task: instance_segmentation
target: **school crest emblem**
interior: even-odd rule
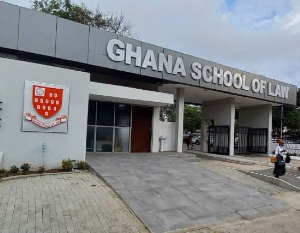
[[[69,87],[55,86],[54,85],[42,84],[36,82],[26,81],[25,86],[25,94],[31,93],[31,100],[29,105],[29,103],[25,95],[24,103],[24,107],[28,107],[28,110],[33,109],[30,111],[24,111],[24,118],[26,122],[30,121],[32,123],[42,128],[46,129],[54,127],[67,122],[68,118],[66,112],[68,110],[68,106],[61,108],[69,103],[63,103],[68,101]],[[66,94],[68,95],[66,99]],[[28,102],[28,104],[25,103]]]

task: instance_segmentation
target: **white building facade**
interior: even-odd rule
[[[201,151],[206,152],[231,155],[238,153],[269,153],[270,147],[272,123],[272,106],[287,105],[296,105],[297,86],[292,85],[246,72],[136,40],[120,36],[98,29],[53,16],[5,3],[0,1],[0,98],[1,104],[0,152],[2,156],[1,166],[6,168],[28,162],[37,167],[43,164],[48,168],[59,167],[62,159],[84,160],[86,153],[112,153],[159,152],[159,137],[165,137],[165,150],[182,152],[183,119],[184,103],[199,104],[203,106],[203,118],[201,130]],[[159,118],[161,106],[169,105],[176,102],[176,123],[161,122]],[[239,124],[235,126],[237,110]]]

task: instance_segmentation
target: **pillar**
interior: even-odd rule
[[[159,152],[159,131],[160,111],[160,107],[155,106],[156,107],[153,107],[152,125],[152,141],[151,152]]]
[[[232,156],[234,155],[234,147],[235,131],[235,105],[233,101],[230,104],[229,109],[230,107],[230,121],[229,128],[230,126],[229,139],[229,155]]]
[[[208,124],[206,119],[202,119],[201,122],[201,138],[200,151],[202,152],[206,152],[207,154],[208,150],[207,140],[208,136],[207,131]]]
[[[176,145],[176,151],[181,153],[182,152],[183,138],[183,127],[184,109],[184,88],[177,88],[176,97],[176,139],[175,137]]]

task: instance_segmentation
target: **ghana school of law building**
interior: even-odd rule
[[[202,104],[203,118],[201,130],[201,151],[210,153],[231,155],[239,153],[269,153],[270,147],[272,123],[272,106],[296,104],[296,86],[205,60],[133,39],[125,37],[43,13],[6,3],[0,2],[0,141],[0,165],[5,168],[27,162],[32,163],[33,167],[41,166],[43,157],[47,168],[60,166],[62,159],[85,160],[86,153],[111,153],[159,152],[160,137],[164,137],[165,151],[182,152],[183,120],[184,103]],[[160,107],[176,103],[176,123],[160,122]],[[238,114],[238,124],[235,125],[236,114]],[[213,123],[209,128],[206,119]]]

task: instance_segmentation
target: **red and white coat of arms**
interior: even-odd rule
[[[59,88],[40,85],[32,85],[32,104],[36,112],[42,117],[46,119],[50,119],[56,115],[60,110],[62,106],[63,102],[63,98],[64,90],[63,88]],[[25,119],[43,128],[50,128],[58,125],[67,121],[67,116],[63,115],[56,117],[54,121],[45,123],[41,120],[37,119],[37,117],[34,113],[28,112],[24,113]]]

